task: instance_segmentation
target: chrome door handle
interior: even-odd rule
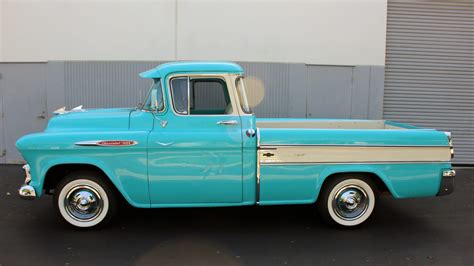
[[[217,122],[218,125],[238,125],[238,121],[234,120],[225,120]]]

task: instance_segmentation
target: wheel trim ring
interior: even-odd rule
[[[66,222],[74,226],[82,228],[91,227],[95,226],[101,223],[106,217],[109,212],[109,195],[102,185],[95,181],[87,178],[77,178],[69,182],[59,191],[58,200],[56,203],[59,209],[59,213]],[[78,221],[74,219],[69,215],[64,207],[63,203],[67,193],[72,187],[78,186],[79,185],[87,185],[92,187],[97,190],[102,197],[103,203],[103,208],[101,214],[93,220],[87,222],[83,221]]]
[[[98,217],[99,217],[103,210],[104,204],[102,198],[100,194],[97,190],[92,187],[88,185],[77,185],[69,189],[69,190],[64,199],[64,210],[65,208],[67,214],[73,219],[79,222],[87,222],[92,221]],[[85,190],[83,189],[91,191],[99,202],[97,207],[98,211],[91,217],[86,219],[80,219],[82,218],[76,216],[71,209],[70,196],[74,193],[81,190]]]
[[[334,213],[341,219],[347,221],[354,221],[362,217],[367,211],[370,205],[370,197],[368,197],[367,193],[364,188],[358,185],[354,184],[347,184],[338,189],[334,196],[332,200],[332,205],[331,203]],[[362,193],[363,198],[364,197],[363,201],[364,205],[362,210],[359,214],[354,217],[349,218],[342,215],[341,215],[340,211],[338,207],[339,198],[343,191],[344,191],[349,189],[355,189]]]

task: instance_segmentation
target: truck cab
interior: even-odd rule
[[[181,205],[216,205],[253,204],[255,200],[255,182],[247,179],[254,179],[256,172],[256,119],[248,105],[243,79],[243,69],[232,63],[184,63],[167,65],[141,74],[142,77],[153,79],[154,84],[144,105],[135,112],[151,117],[155,124],[148,135],[148,176],[150,191],[150,203],[152,207],[166,204]],[[244,182],[244,172],[247,178]],[[168,176],[164,181],[162,176]]]

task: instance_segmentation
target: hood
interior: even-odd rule
[[[112,108],[110,109],[82,109],[81,111],[71,112],[56,115],[49,120],[48,125],[45,131],[75,131],[87,129],[104,130],[125,130],[129,128],[129,120],[130,112],[135,109],[131,108]]]

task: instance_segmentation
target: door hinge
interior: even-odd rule
[[[5,150],[7,149],[3,149],[0,155],[0,157],[2,157],[6,156],[7,151]]]
[[[3,74],[1,72],[0,75],[0,80],[3,78]]]

